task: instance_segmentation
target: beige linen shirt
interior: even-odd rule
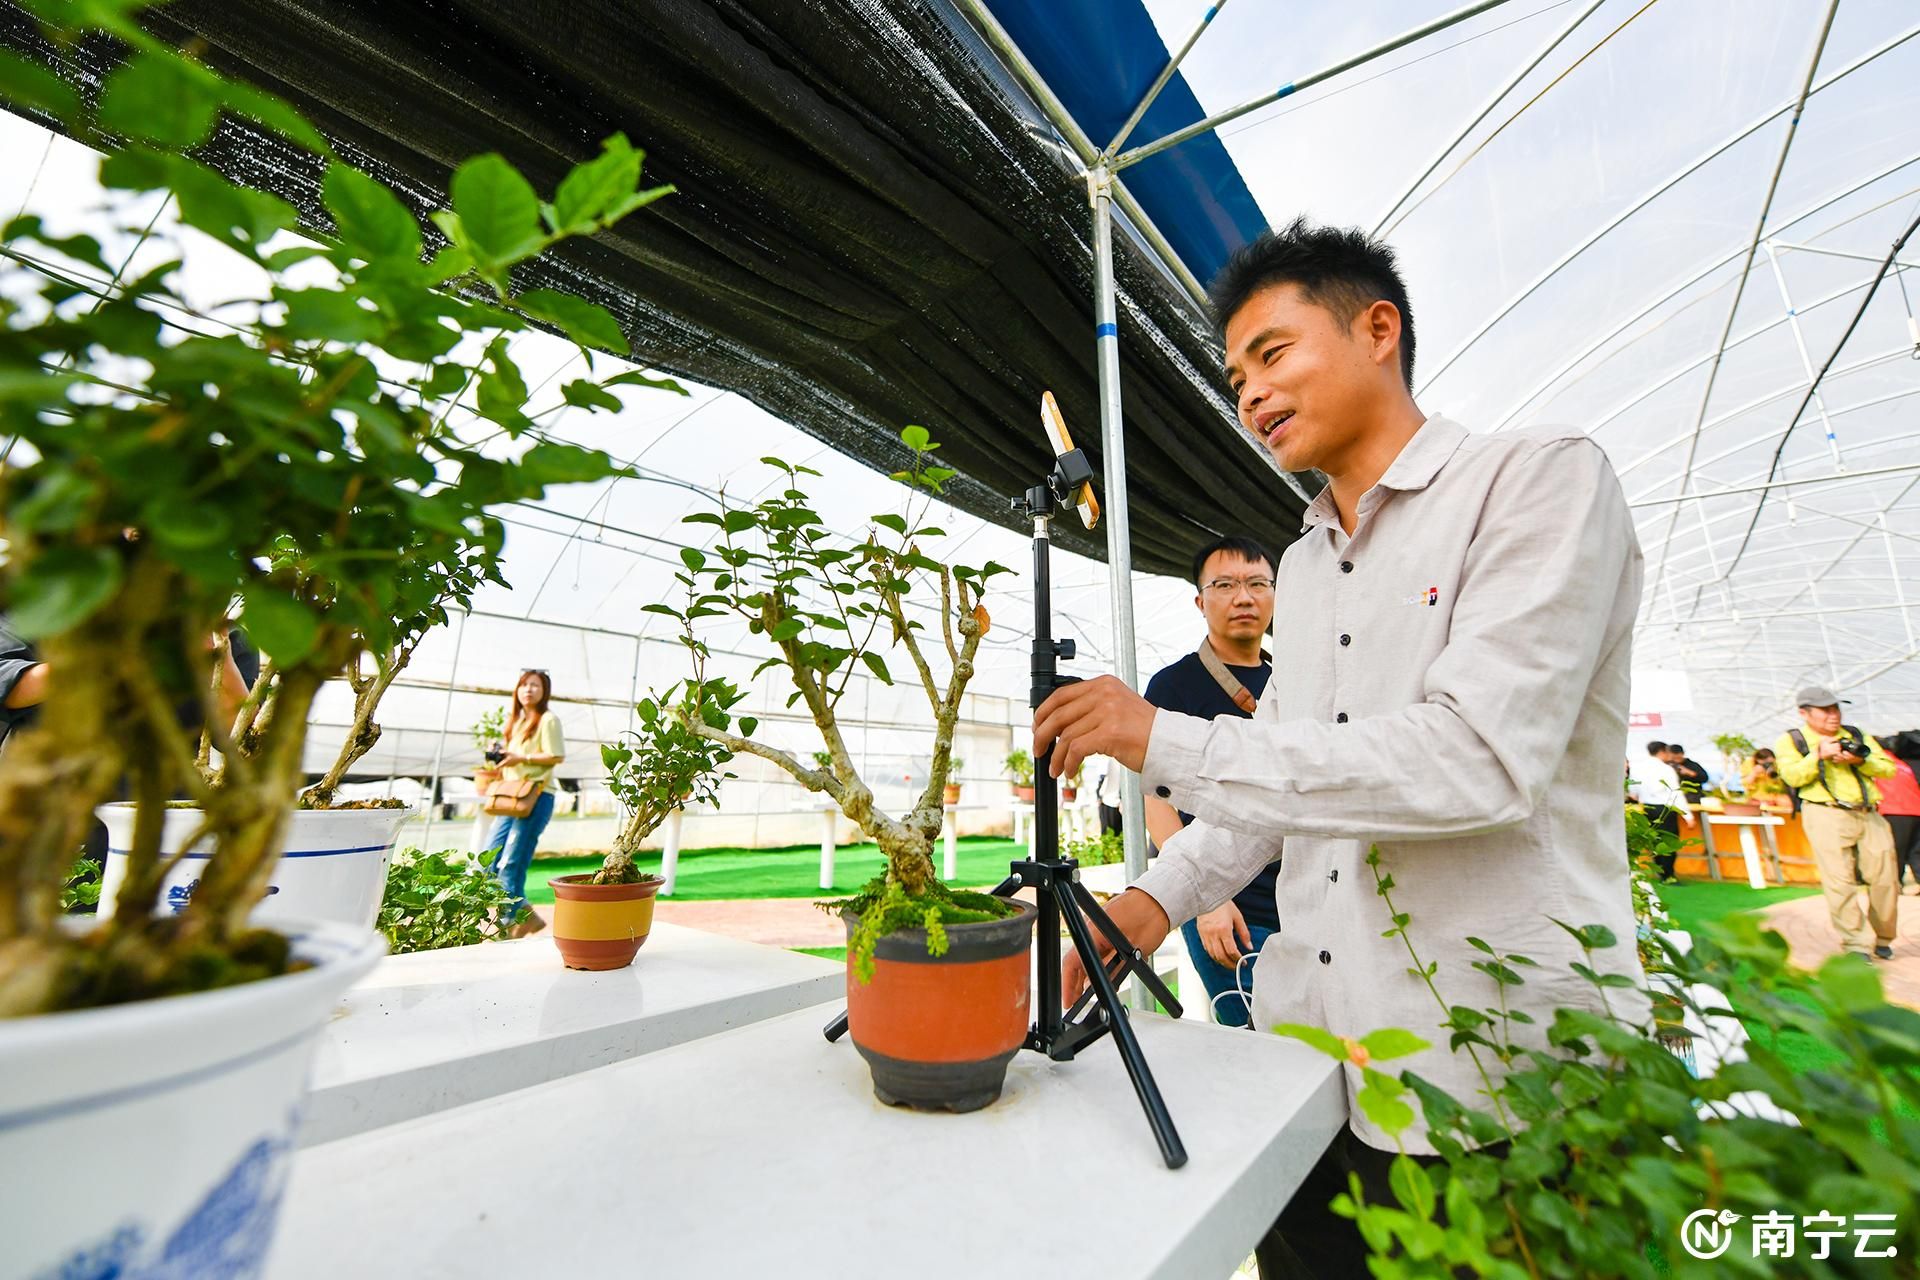
[[[1358,506],[1353,536],[1343,535],[1329,492],[1319,494],[1278,570],[1274,676],[1252,720],[1157,713],[1141,778],[1145,789],[1195,816],[1138,882],[1176,925],[1227,900],[1276,856],[1279,928],[1256,963],[1255,1026],[1306,1022],[1352,1038],[1386,1026],[1412,1029],[1436,1047],[1384,1066],[1412,1070],[1470,1104],[1492,1110],[1469,1054],[1449,1052],[1443,1012],[1412,969],[1404,941],[1380,936],[1393,924],[1365,857],[1374,844],[1413,943],[1448,1005],[1499,1007],[1496,983],[1476,969],[1469,935],[1537,961],[1508,999],[1538,1022],[1514,1028],[1516,1042],[1540,1048],[1555,1006],[1601,1007],[1599,994],[1568,969],[1582,952],[1554,922],[1607,925],[1620,943],[1597,954],[1595,968],[1643,979],[1634,947],[1622,797],[1632,628],[1641,592],[1642,558],[1618,481],[1600,448],[1580,433],[1555,429],[1476,435],[1439,416],[1429,418]],[[1390,1151],[1394,1141],[1351,1107],[1350,1123],[1361,1140]],[[1422,1125],[1408,1139],[1408,1150],[1431,1153]],[[1639,1013],[1613,991],[1615,1012]],[[1361,1075],[1349,1064],[1349,1102]]]

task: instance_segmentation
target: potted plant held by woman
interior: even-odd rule
[[[37,722],[9,740],[0,775],[0,1168],[36,1171],[8,1192],[8,1270],[53,1274],[256,1274],[268,1246],[315,1037],[335,999],[383,950],[370,928],[307,921],[262,928],[253,914],[277,877],[283,830],[301,784],[310,710],[321,685],[385,644],[419,603],[412,586],[500,538],[482,508],[615,470],[603,453],[541,443],[510,464],[480,451],[429,406],[477,377],[481,402],[524,431],[524,387],[496,345],[481,370],[453,355],[462,338],[525,325],[515,312],[442,289],[467,277],[494,281],[559,236],[603,226],[641,192],[596,180],[590,213],[544,225],[531,189],[497,157],[463,165],[452,180],[454,248],[427,261],[415,219],[384,186],[330,159],[322,196],[336,228],[330,245],[283,244],[296,212],[274,196],[237,186],[190,156],[223,112],[264,122],[323,155],[327,145],[284,104],[181,58],[109,6],[75,8],[108,24],[129,51],[88,109],[53,74],[10,60],[0,94],[59,116],[74,134],[115,147],[100,166],[103,185],[132,199],[111,212],[115,231],[137,236],[168,192],[181,221],[239,253],[271,291],[194,317],[169,254],[151,271],[118,280],[93,237],[53,234],[31,213],[0,228],[8,253],[0,295],[0,431],[17,441],[0,481],[0,586],[14,627],[35,640],[54,677]],[[113,916],[89,925],[59,915],[61,884],[97,806],[124,794],[132,805]],[[220,713],[221,629],[238,599],[242,624],[271,665],[233,728]],[[162,852],[177,812],[193,829],[175,847],[208,850],[176,911],[157,910],[180,856]],[[196,747],[202,725],[226,764],[210,776]],[[315,257],[327,267],[322,284],[286,274]],[[560,304],[521,296],[519,309],[554,311]],[[509,228],[525,190],[528,228]]]
[[[924,523],[927,506],[951,471],[933,464],[934,445],[923,428],[902,431],[911,465],[895,476],[916,490],[905,511],[876,515],[862,537],[831,532],[799,486],[819,473],[775,459],[777,496],[691,515],[686,520],[715,527],[718,541],[707,549],[683,548],[685,606],[648,605],[681,621],[694,670],[688,689],[708,696],[676,700],[672,714],[693,733],[739,756],[756,756],[836,805],[887,857],[886,871],[850,899],[822,905],[842,917],[848,934],[848,1010],[852,1040],[871,1068],[876,1096],[887,1103],[961,1111],[985,1106],[998,1096],[1007,1064],[1028,1033],[1031,906],[945,887],[935,876],[932,847],[942,828],[955,725],[989,619],[982,602],[987,580],[1005,569],[941,563],[920,548],[943,532]],[[932,735],[931,763],[925,784],[899,817],[882,813],[848,749],[838,712],[856,671],[892,685],[890,657],[904,660],[929,709]],[[830,761],[824,768],[754,739],[757,720],[732,714],[738,693],[705,677],[710,654],[698,635],[706,618],[742,618],[773,652],[760,669],[781,668],[792,688],[789,704],[804,703]]]
[[[600,749],[610,791],[621,806],[622,822],[611,849],[598,872],[555,877],[550,883],[555,895],[554,937],[565,967],[590,970],[616,969],[630,964],[650,933],[655,895],[665,881],[639,869],[636,861],[644,841],[677,809],[717,802],[718,785],[728,776],[718,772],[733,756],[727,748],[692,731],[684,719],[661,709],[675,698],[698,717],[719,719],[740,697],[730,686],[718,682],[704,687],[689,684],[662,697],[650,695],[635,707],[641,728]]]

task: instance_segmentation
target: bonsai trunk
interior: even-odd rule
[[[590,882],[599,885],[636,883],[646,878],[635,863],[641,844],[671,812],[671,808],[644,806],[628,815],[611,851],[605,858],[601,869],[595,873]]]
[[[380,661],[375,675],[363,678],[356,670],[348,675],[355,694],[354,715],[348,732],[337,758],[321,780],[301,794],[298,806],[304,809],[326,809],[332,806],[336,792],[348,770],[377,744],[382,732],[381,727],[372,720],[379,703],[410,659],[413,648],[410,644]]]
[[[936,880],[930,840],[917,829],[883,834],[877,837],[877,842],[887,859],[889,881],[898,884],[909,898],[924,897]]]

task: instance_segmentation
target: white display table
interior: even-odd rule
[[[1185,1169],[1166,1170],[1114,1047],[1104,1039],[1067,1064],[1024,1051],[1014,1059],[1001,1100],[969,1116],[905,1112],[876,1102],[865,1063],[849,1043],[827,1044],[820,1029],[839,1006],[823,1005],[512,1094],[303,1151],[296,1159],[268,1275],[278,1280],[309,1277],[648,1276],[919,1277],[1213,1277],[1229,1275],[1248,1254],[1346,1119],[1339,1065],[1298,1043],[1252,1032],[1135,1016],[1140,1039],[1191,1158]]]
[[[325,1142],[627,1059],[834,998],[844,992],[844,966],[837,962],[657,922],[631,967],[596,973],[564,969],[549,935],[390,957],[348,993],[323,1035],[302,1131],[304,1144]]]

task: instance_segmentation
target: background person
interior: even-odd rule
[[[1892,831],[1877,811],[1878,791],[1872,779],[1890,777],[1895,771],[1893,760],[1877,742],[1842,722],[1839,697],[1827,687],[1803,687],[1796,696],[1804,726],[1781,735],[1774,748],[1783,780],[1797,790],[1804,831],[1812,849],[1833,926],[1845,951],[1881,959],[1890,959],[1897,930],[1898,880]],[[1866,902],[1864,916],[1860,902],[1864,887]]]
[[[1223,715],[1250,718],[1272,672],[1271,658],[1261,649],[1275,608],[1274,576],[1278,564],[1267,548],[1247,537],[1226,537],[1203,546],[1194,556],[1195,605],[1205,621],[1206,635],[1197,649],[1154,674],[1143,695],[1154,706],[1210,720]],[[1205,986],[1214,1018],[1224,1025],[1247,1027],[1255,964],[1249,961],[1280,926],[1274,894],[1279,864],[1276,859],[1224,903],[1183,924],[1182,932],[1189,954]],[[1165,800],[1148,794],[1144,799],[1147,830],[1157,849],[1192,819]]]
[[[1678,743],[1670,743],[1666,745],[1664,758],[1678,776],[1679,785],[1688,803],[1696,805],[1700,804],[1710,777],[1707,768],[1688,757],[1684,746]]]
[[[1779,774],[1776,754],[1769,748],[1758,748],[1743,767],[1743,786],[1748,797],[1760,805],[1763,810],[1778,812],[1792,812],[1791,793]]]
[[[1647,744],[1647,758],[1635,765],[1629,761],[1628,793],[1642,805],[1650,824],[1678,840],[1681,815],[1685,812],[1685,798],[1676,771],[1667,761],[1668,745],[1656,740]],[[1660,883],[1674,883],[1677,879],[1674,870],[1677,853],[1653,855]]]
[[[498,817],[490,835],[487,847],[499,856],[495,870],[513,900],[508,919],[517,919],[524,907],[526,916],[511,928],[510,936],[523,937],[545,928],[545,923],[532,909],[525,896],[525,878],[540,837],[550,820],[556,803],[551,784],[554,767],[565,760],[565,747],[560,718],[550,711],[551,685],[545,670],[528,669],[517,682],[504,733],[506,752],[499,765],[503,779],[530,780],[542,784],[531,813],[524,817]]]
[[[1880,781],[1880,813],[1887,821],[1894,840],[1896,882],[1908,876],[1912,881],[1903,891],[1908,894],[1920,894],[1920,780],[1916,780],[1915,765],[1920,763],[1920,730],[1908,730],[1879,739],[1894,761],[1896,773]]]

